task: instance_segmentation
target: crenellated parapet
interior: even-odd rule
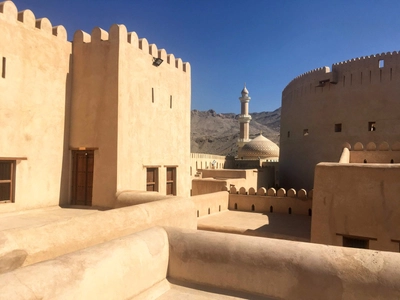
[[[112,44],[123,44],[128,47],[133,47],[142,50],[143,52],[151,57],[162,59],[167,64],[185,72],[190,73],[190,64],[187,62],[182,62],[182,59],[176,57],[172,54],[168,54],[165,49],[158,49],[156,44],[149,44],[146,38],[139,38],[136,32],[128,32],[126,27],[123,25],[113,24],[110,28],[108,32],[99,27],[95,27],[90,34],[87,33],[81,30],[75,32],[73,40],[74,44],[87,44],[91,43],[94,44],[103,41],[107,41]]]
[[[41,18],[37,19],[34,14],[31,10],[26,10],[18,12],[18,9],[12,1],[5,1],[0,3],[0,20],[11,23],[19,22],[28,28],[34,28],[38,29],[45,34],[55,36],[63,40],[67,40],[67,32],[64,26],[61,25],[57,26],[52,25],[49,19],[45,18]]]
[[[248,190],[244,187],[240,187],[239,189],[234,186],[232,186],[229,191],[230,194],[235,194],[252,196],[256,196],[279,197],[285,197],[296,198],[304,200],[308,199],[312,199],[313,195],[313,190],[308,191],[308,192],[304,189],[299,189],[297,192],[295,189],[291,188],[287,190],[283,188],[280,188],[277,190],[274,188],[265,189],[267,188],[262,187],[257,190],[251,186]]]
[[[353,83],[366,83],[372,81],[379,82],[390,81],[394,75],[394,68],[400,64],[400,51],[394,51],[392,52],[388,52],[355,58],[332,64],[331,68],[326,66],[308,71],[294,78],[283,90],[283,97],[289,96],[291,92],[297,96],[304,94],[304,90],[315,91],[315,88],[321,88],[325,87],[327,83],[335,84],[342,83],[340,87],[347,87]],[[383,77],[383,69],[387,73]]]

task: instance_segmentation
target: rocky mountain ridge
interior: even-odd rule
[[[239,128],[238,114],[230,113],[217,113],[213,110],[204,111],[192,110],[191,113],[191,153],[204,153],[220,155],[231,155],[235,156],[237,153],[237,141],[239,137]],[[264,136],[279,145],[280,121],[281,109],[279,108],[272,112],[268,112],[250,113],[252,119],[250,122],[250,139],[254,138],[262,132]]]

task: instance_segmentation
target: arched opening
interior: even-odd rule
[[[289,207],[288,212],[290,214],[292,214],[292,210],[291,207]]]
[[[273,206],[270,206],[270,213],[273,213]]]
[[[252,207],[252,211],[255,211],[255,205],[253,203]]]
[[[394,161],[392,158],[390,162],[391,163],[392,163],[393,165]]]
[[[234,208],[236,211],[238,208],[237,203],[235,203]]]
[[[364,159],[364,163],[367,163],[367,161],[368,160]]]
[[[312,216],[312,209],[308,209],[308,215],[311,216]]]

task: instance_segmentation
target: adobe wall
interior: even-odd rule
[[[139,40],[135,32],[128,33],[124,25],[113,25],[108,32],[95,27],[90,35],[81,31],[75,33],[73,47],[74,72],[71,138],[71,148],[95,148],[93,194],[93,205],[113,207],[113,203],[108,202],[117,190],[146,190],[146,167],[158,167],[158,191],[162,194],[166,194],[166,167],[176,167],[176,192],[178,196],[189,196],[190,190],[190,102],[191,96],[190,65],[178,59],[153,45],[149,45],[146,39]],[[153,57],[162,58],[165,62],[158,67],[153,65]]]
[[[118,75],[120,84],[118,92],[119,99],[118,106],[118,167],[117,188],[146,189],[146,166],[159,166],[159,193],[166,194],[166,167],[176,167],[177,186],[176,191],[178,196],[190,197],[190,123],[191,99],[191,71],[190,64],[181,60],[172,54],[168,54],[165,49],[158,49],[155,44],[149,44],[145,38],[138,38],[135,32],[127,33],[125,26],[113,26],[110,30],[118,34],[120,46],[119,57],[119,71]],[[158,67],[152,66],[153,58],[160,58],[165,61]]]
[[[400,164],[344,164],[322,163],[317,165],[315,174],[312,227],[311,232],[311,242],[334,245],[342,245],[343,236],[369,240],[369,249],[399,252],[400,230],[398,224],[400,217],[400,204],[398,200],[400,192],[400,186],[398,180],[400,176]]]
[[[192,153],[190,154],[191,158],[190,174],[193,178],[196,174],[197,170],[210,168],[211,169],[224,169],[225,167],[226,161],[226,157],[224,156],[208,154],[198,153]],[[215,162],[214,164],[212,163]]]
[[[352,145],[359,142],[365,145],[372,142],[378,145],[384,142],[392,144],[398,140],[398,134],[400,130],[400,104],[397,100],[400,96],[400,53],[392,52],[363,57],[335,64],[331,68],[325,67],[308,72],[292,80],[282,92],[282,104],[280,144],[280,185],[284,187],[291,186],[298,188],[303,187],[309,190],[313,185],[315,165],[320,162],[338,162],[344,143]],[[375,130],[371,131],[369,127],[369,122],[375,122]],[[341,130],[335,128],[335,124],[341,124]],[[309,130],[306,135],[303,130]]]
[[[101,211],[39,226],[23,227],[0,231],[0,273],[4,273],[17,268],[53,258],[98,244],[156,226],[170,226],[197,229],[196,209],[194,203],[186,198],[173,197],[168,199],[105,211]]]
[[[197,217],[200,217],[216,213],[223,211],[228,210],[229,197],[231,197],[227,191],[221,191],[209,194],[194,196],[191,197],[190,200],[193,201],[197,211]]]
[[[291,214],[312,215],[312,192],[307,193],[304,189],[297,192],[293,189],[291,189],[287,192],[283,189],[279,189],[277,194],[275,189],[271,187],[268,191],[264,188],[261,188],[257,191],[253,188],[248,189],[242,188],[238,190],[235,188],[230,190],[229,199],[229,210],[233,210],[264,213],[265,212]]]
[[[68,118],[65,114],[70,102],[70,70],[69,59],[71,52],[71,43],[67,41],[67,33],[63,26],[53,26],[47,18],[36,19],[35,15],[29,10],[19,12],[12,1],[0,2],[0,88],[1,92],[0,103],[0,125],[1,129],[0,142],[0,159],[5,160],[16,160],[15,193],[15,203],[0,204],[0,212],[34,208],[55,205],[67,202],[68,190],[68,172],[62,174],[62,168],[69,165],[68,148]]]

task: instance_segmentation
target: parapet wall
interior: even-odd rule
[[[308,192],[301,188],[298,192],[294,189],[289,189],[287,192],[283,187],[277,190],[273,188],[267,189],[261,188],[256,191],[253,187],[247,190],[243,187],[238,190],[234,186],[230,190],[228,210],[233,210],[253,212],[265,212],[291,214],[312,215],[312,205],[313,189]]]
[[[73,39],[73,43],[78,45],[81,44],[99,43],[101,41],[107,41],[111,44],[124,45],[140,49],[145,53],[155,58],[159,58],[172,67],[179,69],[190,74],[190,64],[187,62],[182,62],[182,58],[177,58],[172,54],[167,54],[166,49],[158,49],[155,44],[149,44],[146,38],[139,38],[136,32],[128,32],[126,27],[122,25],[113,24],[110,28],[108,32],[99,27],[95,27],[90,34],[80,30],[76,31]]]

